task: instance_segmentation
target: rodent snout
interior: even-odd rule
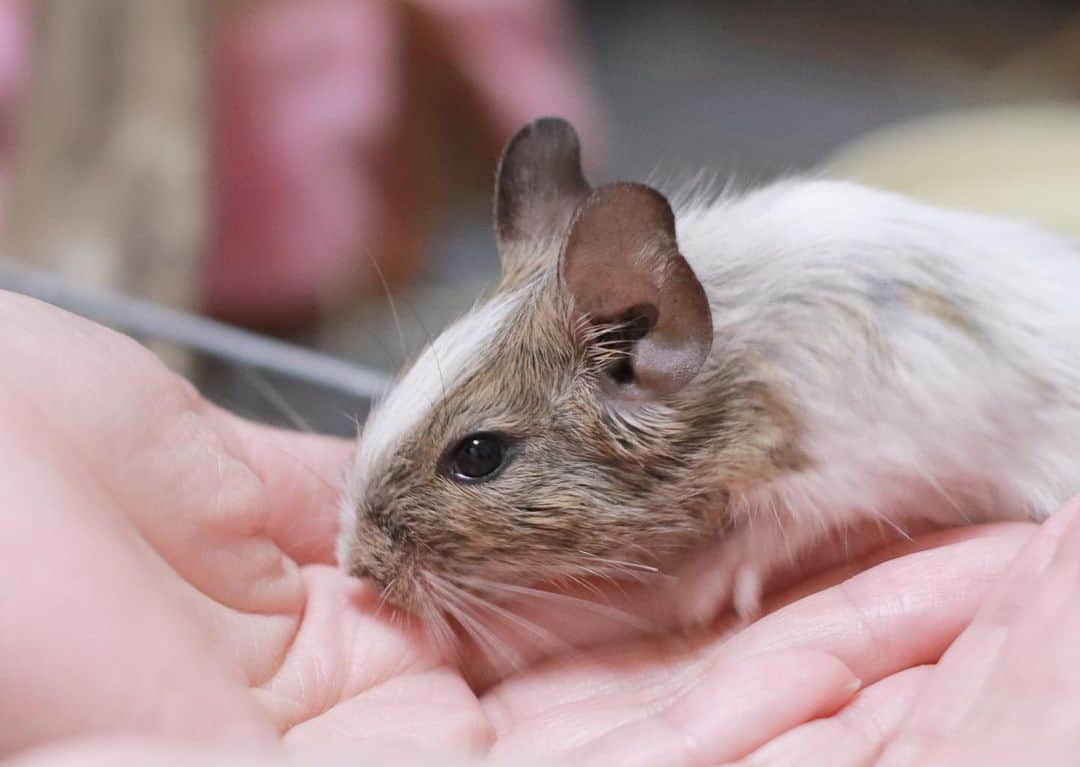
[[[352,576],[371,581],[377,588],[386,602],[409,610],[414,597],[412,591],[418,565],[414,549],[409,543],[395,536],[382,525],[372,523],[371,518],[361,514],[350,550],[349,558],[344,569]]]

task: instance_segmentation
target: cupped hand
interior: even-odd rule
[[[971,622],[936,664],[909,668],[869,684],[834,715],[797,727],[752,753],[738,764],[756,767],[1002,767],[1031,764],[1052,767],[1075,764],[1080,743],[1080,501],[1075,500],[1042,526],[993,586]]]
[[[785,606],[744,630],[723,629],[692,639],[676,634],[615,642],[532,665],[478,695],[459,667],[430,648],[420,627],[380,606],[371,586],[340,574],[330,563],[337,518],[335,485],[349,454],[348,445],[327,439],[283,433],[253,425],[212,407],[133,341],[29,299],[0,292],[0,456],[0,572],[0,756],[66,739],[120,734],[166,738],[269,755],[270,761],[307,748],[353,755],[394,745],[398,756],[414,747],[443,755],[531,763],[706,765],[741,758],[771,740],[886,688],[905,700],[921,665],[934,662],[969,621],[989,584],[1031,532],[1022,524],[944,534],[851,578],[839,570],[818,583],[814,594],[780,596]]]

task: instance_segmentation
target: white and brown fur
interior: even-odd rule
[[[752,610],[769,571],[817,542],[872,519],[900,532],[917,523],[948,525],[1003,518],[1044,518],[1080,488],[1080,250],[1063,240],[1020,223],[937,209],[853,184],[820,180],[788,180],[745,195],[700,196],[676,207],[675,232],[664,234],[666,207],[632,184],[589,189],[581,177],[576,136],[565,122],[548,119],[526,126],[510,145],[500,171],[496,208],[505,279],[492,296],[445,331],[415,362],[365,425],[344,502],[339,557],[343,568],[375,578],[391,601],[427,615],[438,612],[445,583],[455,591],[480,582],[527,583],[595,571],[602,562],[635,560],[709,537],[719,537],[716,588],[687,607],[689,619],[707,619],[733,596],[742,610]],[[458,484],[438,471],[446,447],[476,431],[503,431],[517,439],[512,464],[487,484]],[[659,307],[659,320],[690,310],[697,281],[707,296],[706,329],[693,317],[646,355],[643,338],[620,335],[620,296]],[[620,360],[629,360],[644,383],[625,397],[609,375]],[[655,280],[641,262],[673,269]],[[693,273],[679,273],[680,251]]]

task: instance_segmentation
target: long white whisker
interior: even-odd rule
[[[387,595],[396,583],[398,578],[394,578],[381,589],[378,598],[374,616],[377,620],[381,615],[382,611],[387,605]]]
[[[315,433],[315,431],[307,420],[289,403],[276,387],[271,384],[267,377],[250,367],[242,367],[242,372],[249,382],[267,402],[289,421],[297,430],[307,433]]]
[[[399,316],[393,296],[381,267],[376,257],[372,256],[368,260],[372,264],[383,288],[396,330],[398,337],[403,362],[408,358],[408,354],[403,331]]]
[[[897,523],[874,507],[868,506],[865,508],[878,522],[879,526],[883,523],[892,529],[909,542],[914,542],[913,537]]]
[[[424,334],[426,345],[430,347],[437,371],[440,377],[440,381],[443,391],[445,397],[447,393],[446,386],[446,382],[438,352],[432,340],[432,335],[416,309],[408,300],[401,298],[402,301],[411,312],[415,321]]]
[[[779,512],[775,497],[770,493],[765,501],[777,526],[777,530],[785,549],[789,563],[793,568],[797,563],[797,558]]]
[[[460,601],[442,578],[430,573],[425,576],[432,588],[440,592],[444,608],[458,621],[460,625],[476,639],[479,645],[489,656],[497,672],[505,671],[497,667],[501,658],[511,671],[515,671],[523,667],[524,663],[521,657],[487,627]]]
[[[657,567],[637,562],[608,558],[582,551],[579,551],[582,555],[592,560],[620,569],[645,571],[651,573],[659,574],[661,570]]]
[[[560,593],[518,585],[488,581],[467,576],[457,576],[458,581],[464,583],[481,592],[498,592],[535,599],[582,610],[622,623],[643,632],[650,632],[652,627],[642,620],[614,607]]]
[[[479,608],[486,610],[508,622],[519,627],[533,636],[541,642],[541,650],[548,651],[554,649],[565,650],[570,649],[570,645],[552,632],[537,624],[489,600],[484,599],[470,592],[451,583],[445,584],[454,590],[462,600],[470,602]]]
[[[600,576],[599,573],[588,568],[578,567],[574,568],[576,572],[564,574],[562,578],[575,584],[582,589],[595,595],[599,599],[603,599],[605,595],[599,587],[585,578],[582,573],[598,578],[602,577],[614,586],[615,580],[609,576]]]
[[[445,599],[440,599],[437,604],[433,594],[427,589],[423,589],[420,598],[424,624],[440,650],[452,655],[457,653],[458,644],[452,628],[443,614],[441,607],[445,606]]]
[[[955,499],[944,487],[932,472],[917,466],[916,470],[928,483],[952,508],[960,518],[963,523],[967,525],[972,525],[973,521],[960,504]]]

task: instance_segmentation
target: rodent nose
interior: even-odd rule
[[[373,578],[373,577],[369,568],[361,563],[352,562],[348,570],[350,576],[358,578]]]

